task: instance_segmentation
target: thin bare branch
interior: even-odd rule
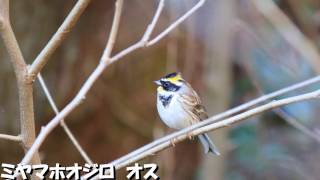
[[[88,164],[93,164],[93,161],[92,161],[84,150],[79,143],[72,133],[63,119],[60,123],[60,124],[68,136],[69,138],[77,149],[81,155]],[[38,73],[38,79],[43,90],[49,102],[49,103],[57,116],[58,112],[59,114],[59,111],[53,99],[49,90],[48,89],[46,84],[41,75],[41,73]]]
[[[235,114],[248,109],[257,105],[261,103],[272,99],[276,97],[295,90],[300,89],[307,86],[315,83],[320,82],[320,76],[315,76],[317,77],[312,78],[296,84],[290,86],[279,90],[274,92],[260,97],[241,105],[213,116],[207,121],[202,122],[204,126],[205,125],[216,122],[220,120],[228,117]],[[125,161],[132,158],[138,154],[160,144],[165,142],[165,140],[161,141],[157,141],[145,146],[144,147],[118,159],[117,161]],[[176,138],[180,135],[196,128],[202,127],[202,125],[197,125],[199,126],[195,126],[195,128],[187,129],[178,133],[175,135],[170,136],[170,140]]]
[[[163,38],[187,18],[190,16],[204,4],[205,0],[199,0],[199,2],[192,8],[188,11],[180,18],[176,21],[174,22],[166,29],[152,40],[149,40],[151,33],[154,30],[148,27],[154,27],[152,24],[156,24],[156,23],[158,19],[157,14],[161,14],[162,8],[163,10],[161,3],[163,1],[160,1],[159,6],[161,6],[157,8],[157,11],[150,25],[149,25],[141,40],[129,47],[123,50],[115,55],[110,59],[110,63],[111,63],[138,49],[144,47],[152,46]],[[147,35],[145,34],[148,33]]]
[[[160,0],[157,10],[152,21],[147,27],[147,29],[144,34],[141,40],[143,42],[147,43],[150,38],[151,35],[159,19],[161,13],[163,9],[165,0]]]
[[[318,98],[320,97],[320,90],[288,98],[285,98],[281,100],[276,100],[266,104],[260,106],[239,114],[223,120],[218,122],[215,121],[215,117],[212,117],[206,120],[194,125],[179,131],[166,136],[157,140],[134,151],[125,156],[111,162],[110,164],[114,165],[117,170],[132,163],[154,154],[162,150],[171,146],[173,141],[177,143],[189,138],[190,135],[195,136],[206,132],[215,130],[221,128],[227,127],[235,123],[238,123],[248,118],[266,111],[270,110],[290,104],[294,103],[308,100]]]
[[[10,135],[4,134],[0,134],[0,139],[8,140],[18,142],[22,142],[22,138],[19,136]]]
[[[97,67],[89,77],[73,100],[59,113],[44,127],[42,127],[41,131],[33,145],[29,151],[24,157],[21,162],[22,164],[26,164],[29,162],[33,155],[39,148],[47,136],[69,113],[79,105],[80,105],[85,98],[86,94],[90,90],[94,83],[102,73],[109,63],[107,60],[109,59],[108,54],[111,54],[111,51],[104,50],[102,57],[107,59],[101,59],[99,64]],[[115,15],[119,16],[113,20],[120,21],[120,17],[119,12],[122,12],[122,7],[123,3],[118,3],[118,1],[124,1],[122,0],[117,0],[116,4]],[[116,38],[117,33],[113,32],[109,37],[108,43],[107,43],[106,47],[112,48],[114,39],[112,38]],[[119,22],[113,22],[113,26],[119,26]],[[112,27],[111,29],[118,30],[119,27]]]
[[[116,8],[114,16],[113,22],[110,33],[108,42],[107,43],[106,47],[104,51],[103,55],[101,59],[106,61],[109,59],[114,46],[116,38],[118,33],[120,21],[121,15],[122,14],[123,0],[117,0],[115,4]]]
[[[283,110],[279,109],[275,109],[275,112],[284,118],[286,122],[306,135],[317,141],[319,144],[320,142],[320,136],[319,132],[313,131],[307,127],[301,122],[300,122],[296,119],[285,112]]]
[[[17,81],[18,90],[19,98],[20,124],[22,143],[25,152],[27,152],[33,143],[35,139],[35,126],[34,117],[33,94],[33,89],[32,82],[29,77],[27,73],[27,66],[25,62],[10,23],[9,10],[9,0],[0,0],[0,34],[2,38],[9,55],[11,63],[13,66]],[[40,164],[40,158],[37,150],[36,152],[35,150],[33,158],[30,159],[33,164]]]
[[[173,23],[166,29],[153,39],[147,43],[147,46],[150,46],[156,43],[162,39],[164,37],[171,31],[175,28],[190,16],[197,10],[205,3],[205,0],[199,0],[199,2],[194,6],[186,13]]]
[[[304,125],[295,118],[290,116],[286,113],[280,109],[274,111],[276,112],[276,113],[283,117],[284,120],[295,128],[302,132],[306,135],[314,139],[319,142],[320,142],[320,137],[318,133]],[[264,45],[263,40],[256,35],[248,26],[247,24],[242,21],[236,21],[235,24],[236,30],[242,30],[250,34],[250,37],[255,39],[256,41],[260,43],[261,48],[265,49],[268,47],[264,47]],[[282,89],[285,91],[289,90],[291,92],[291,88],[295,89],[295,85],[298,88],[306,86],[306,85],[314,83],[319,81],[320,77],[316,75],[316,77],[310,79],[289,87]],[[258,87],[257,87],[261,94],[264,94],[262,90]],[[253,79],[253,81],[258,81],[253,77],[249,77]],[[280,94],[283,91],[279,91]]]
[[[26,68],[26,64],[24,60],[21,52],[16,39],[14,33],[10,24],[9,9],[9,1],[7,0],[1,0],[0,3],[0,30],[1,36],[4,42],[4,44],[7,50],[10,57],[11,62],[14,67],[14,70],[17,76],[18,77],[24,76],[23,75]]]
[[[314,84],[318,82],[320,82],[320,76],[317,76],[310,79],[292,85],[276,91],[269,94],[264,95],[260,97],[246,103],[231,109],[215,116],[217,119],[217,120],[228,117],[229,116],[237,113],[252,107],[268,100],[270,100],[276,97],[298,89],[300,89],[312,84]]]
[[[120,59],[120,58],[137,49],[144,47],[144,42],[140,40],[139,42],[122,51],[116,55],[110,58],[106,55],[107,51],[105,50],[103,54],[99,64],[83,85],[78,93],[72,101],[55,117],[44,127],[42,128],[40,133],[36,139],[34,143],[28,152],[24,157],[21,162],[21,164],[26,164],[29,162],[33,155],[39,148],[48,135],[60,122],[63,119],[79,105],[82,103],[86,95],[91,88],[95,82],[100,76],[105,69],[109,65],[115,61]],[[117,11],[121,11],[120,6],[116,6],[115,14],[117,14]],[[114,37],[115,36],[109,36],[109,40]],[[119,23],[112,23],[115,25],[119,25]],[[173,27],[176,27],[179,23],[172,23],[177,25]],[[192,13],[187,13],[189,17]],[[181,22],[181,18],[177,21]],[[115,20],[120,20],[120,18],[119,18]],[[118,27],[114,28],[118,30]],[[152,30],[147,30],[150,31],[152,32]],[[174,28],[169,28],[172,29]]]
[[[60,124],[68,136],[69,138],[72,142],[83,158],[88,164],[93,164],[93,162],[88,155],[81,146],[75,137],[72,133],[70,129],[68,127],[64,120],[63,119],[60,123]]]
[[[28,72],[30,76],[34,79],[35,79],[37,74],[38,74],[48,61],[51,56],[60,45],[74,26],[83,12],[90,2],[92,0],[78,0],[78,1],[66,18],[62,24],[53,36],[48,43],[36,58],[30,67]]]

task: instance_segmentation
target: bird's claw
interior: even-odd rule
[[[170,140],[172,146],[175,147],[176,141],[175,137],[174,139]]]
[[[187,133],[188,138],[191,140],[193,140],[193,139],[194,135],[193,137],[192,133]]]

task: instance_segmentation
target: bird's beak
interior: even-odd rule
[[[157,80],[153,82],[159,86],[161,85],[161,84],[160,80]]]

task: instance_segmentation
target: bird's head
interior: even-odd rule
[[[179,90],[185,82],[185,81],[182,77],[180,73],[174,72],[169,74],[168,74],[160,79],[156,81],[154,81],[158,86],[158,92],[164,92],[162,91],[171,92],[175,92]]]

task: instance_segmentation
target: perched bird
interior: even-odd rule
[[[167,75],[159,80],[153,81],[158,85],[157,92],[157,106],[158,112],[162,121],[169,127],[175,129],[182,129],[187,127],[200,121],[209,118],[204,107],[201,103],[200,98],[190,85],[189,83],[182,78],[180,73],[173,72]],[[207,134],[202,134],[197,136],[202,144],[206,153],[210,152],[217,155],[220,155],[220,153],[212,142]]]

